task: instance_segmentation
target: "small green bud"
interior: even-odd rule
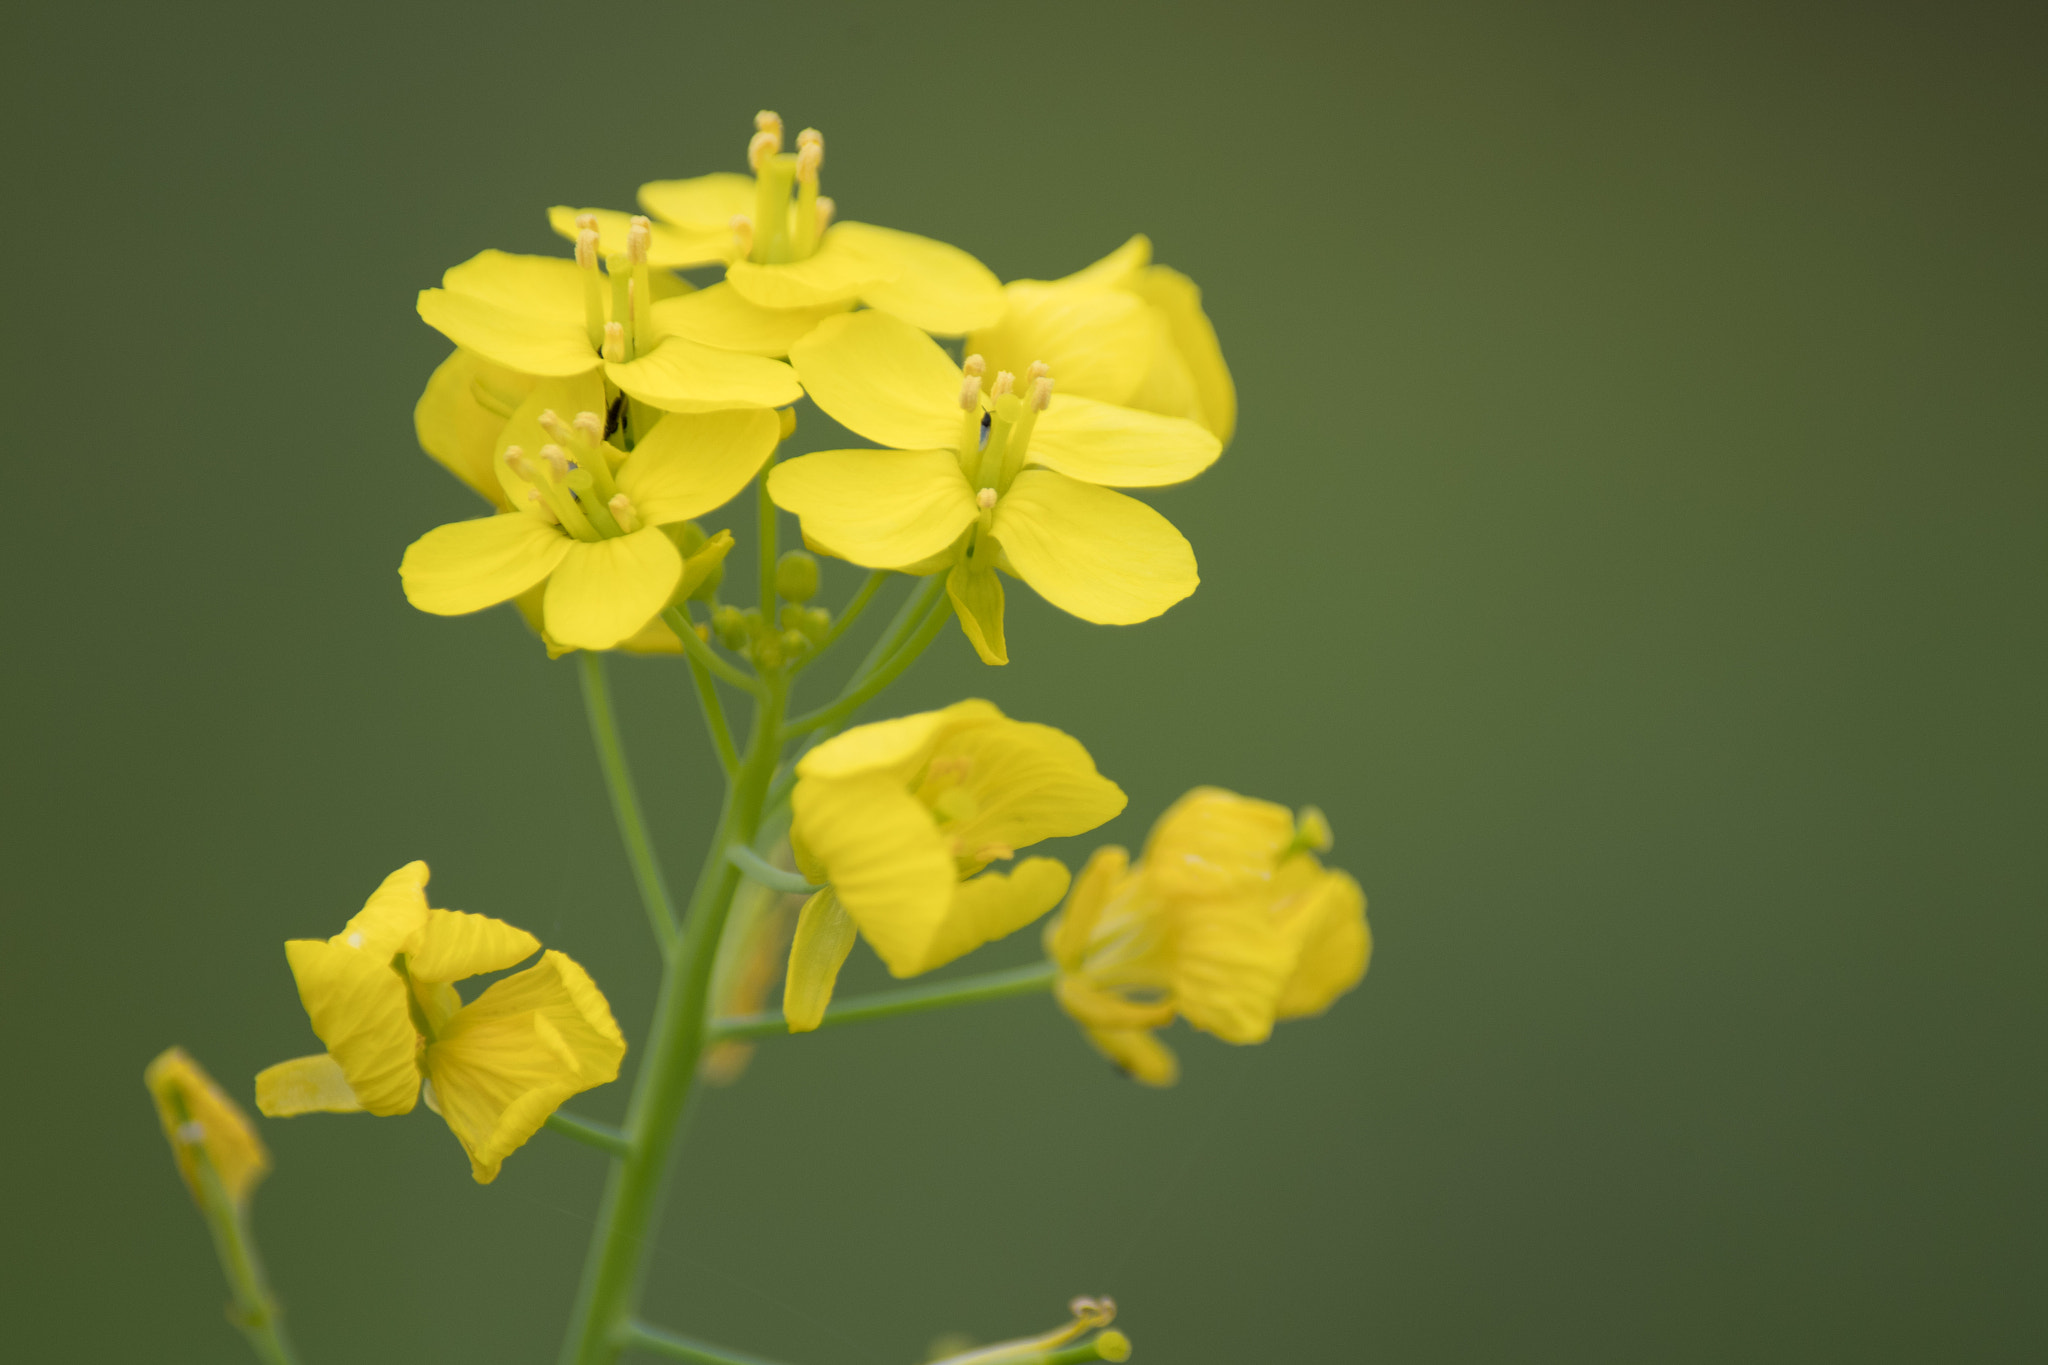
[[[815,643],[821,643],[830,630],[832,623],[832,614],[828,609],[821,607],[806,609],[803,613],[803,619],[796,624],[796,628],[801,631]]]
[[[806,602],[818,592],[820,579],[818,563],[812,555],[800,550],[792,550],[779,557],[775,572],[775,585],[778,595],[789,602],[798,603]]]
[[[713,615],[712,624],[721,642],[730,650],[737,652],[746,642],[749,634],[743,611],[729,604],[717,608]]]
[[[781,643],[784,653],[792,658],[808,651],[809,641],[803,634],[794,629],[788,629],[781,633]]]
[[[1123,1362],[1130,1357],[1132,1349],[1131,1344],[1127,1336],[1119,1330],[1109,1329],[1097,1336],[1092,1343],[1100,1359],[1111,1362]]]

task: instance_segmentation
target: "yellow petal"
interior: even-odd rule
[[[710,347],[679,337],[667,337],[647,355],[627,363],[606,362],[605,371],[613,383],[636,399],[667,412],[700,412],[742,407],[783,407],[800,399],[803,392],[791,367],[775,360]]]
[[[1177,1010],[1189,1023],[1234,1044],[1258,1043],[1270,1036],[1280,991],[1293,965],[1292,945],[1271,919],[1262,898],[1248,897],[1191,898],[1178,905],[1171,989]]]
[[[1080,271],[1054,282],[1063,286],[1083,286],[1100,289],[1122,289],[1132,287],[1150,264],[1152,257],[1152,246],[1148,237],[1138,233],[1108,255]]]
[[[556,439],[538,423],[542,412],[553,411],[564,421],[571,421],[580,412],[589,411],[604,416],[608,404],[601,372],[595,370],[568,378],[527,379],[531,390],[501,425],[490,454],[491,475],[498,486],[500,505],[511,510],[531,510],[534,505],[527,496],[533,486],[512,473],[502,457],[507,449],[516,446],[531,457]]]
[[[1156,335],[1144,301],[1127,292],[1097,288],[1072,288],[1023,280],[1005,287],[1006,309],[999,321],[968,336],[965,352],[984,356],[990,381],[1002,370],[1022,376],[1034,360],[1049,364],[1058,395],[1084,397],[1114,404],[1126,403],[1144,379]]]
[[[833,889],[828,887],[812,895],[804,904],[790,949],[783,1004],[784,1015],[792,1034],[817,1029],[831,1000],[836,980],[856,938],[856,926],[838,901]]]
[[[713,347],[767,357],[781,357],[825,320],[850,306],[843,301],[806,308],[770,309],[751,302],[727,284],[720,284],[686,296],[656,303],[652,309],[656,327],[663,333]]]
[[[1143,1030],[1091,1030],[1085,1030],[1089,1041],[1120,1070],[1141,1084],[1158,1088],[1170,1087],[1178,1081],[1179,1071],[1176,1055],[1150,1032]]]
[[[886,264],[891,277],[860,292],[863,301],[927,331],[959,336],[997,321],[1004,309],[1003,288],[995,275],[972,255],[947,243],[901,231],[857,222],[844,222],[828,231],[827,241],[851,247],[868,260]]]
[[[1276,1007],[1279,1019],[1317,1015],[1363,978],[1370,960],[1371,938],[1365,914],[1365,898],[1356,881],[1341,871],[1321,874],[1301,915],[1303,922],[1297,932],[1301,940],[1295,965],[1282,988]]]
[[[843,450],[816,453],[780,463],[770,471],[768,489],[777,505],[802,519],[806,535],[831,548],[833,554],[869,568],[901,568],[946,550],[977,517],[975,498],[952,452],[943,450]]]
[[[547,634],[564,645],[586,649],[609,649],[636,633],[667,605],[683,571],[681,552],[658,526],[648,526],[622,537],[590,543],[573,542],[549,580],[543,604]]]
[[[270,1168],[270,1157],[247,1116],[217,1085],[203,1068],[181,1048],[173,1047],[158,1055],[146,1069],[144,1079],[182,1175],[196,1200],[205,1200],[199,1174],[199,1154],[203,1152],[233,1204],[241,1205]]]
[[[579,267],[570,259],[487,250],[443,273],[443,289],[518,316],[582,328],[584,324],[583,284]]]
[[[394,954],[404,950],[430,914],[424,889],[432,875],[426,862],[416,859],[385,877],[363,906],[329,942],[362,950],[387,960]]]
[[[835,303],[847,303],[891,279],[899,268],[891,262],[871,258],[845,233],[846,223],[828,229],[817,252],[805,260],[787,263],[763,264],[741,259],[729,262],[725,281],[752,303],[768,308],[806,308]]]
[[[539,376],[568,376],[592,370],[601,363],[580,320],[569,323],[511,312],[480,298],[443,289],[422,290],[416,306],[421,318],[457,345],[474,352],[485,359],[521,373]]]
[[[1177,350],[1192,376],[1203,424],[1227,446],[1234,433],[1237,406],[1233,380],[1222,355],[1214,328],[1201,306],[1200,289],[1184,275],[1167,267],[1154,267],[1142,275],[1136,285],[1137,291],[1164,315]]]
[[[603,996],[580,967],[560,952],[548,951],[535,966],[496,983],[451,1019],[425,1057],[439,1110],[470,1156],[474,1177],[482,1184],[494,1179],[503,1160],[527,1140],[568,1096],[615,1079],[626,1046]]]
[[[1218,438],[1195,422],[1056,392],[1048,409],[1039,416],[1029,447],[1029,461],[1088,483],[1118,487],[1160,486],[1185,481],[1206,469],[1222,452]]]
[[[715,173],[692,178],[651,182],[639,187],[638,202],[649,215],[680,227],[724,232],[730,241],[732,217],[753,214],[755,207],[755,183],[751,176],[732,173]]]
[[[868,311],[827,319],[792,349],[791,360],[813,402],[844,427],[875,443],[902,449],[953,447],[959,442],[963,419],[958,403],[963,373],[930,338],[910,324],[883,312]]]
[[[321,940],[293,940],[286,943],[287,957],[314,1030],[345,1074],[350,1088],[367,1111],[380,1115],[405,1114],[414,1106],[420,1082],[416,1062],[420,1040],[412,1025],[403,981],[392,967],[389,954]]]
[[[1125,1030],[1162,1028],[1171,1023],[1174,1017],[1173,1005],[1168,998],[1137,1000],[1121,992],[1100,987],[1086,976],[1062,975],[1055,988],[1056,997],[1063,1010],[1087,1029]]]
[[[325,1052],[282,1062],[259,1072],[255,1079],[256,1104],[260,1112],[269,1117],[287,1117],[316,1112],[350,1113],[363,1111],[363,1106],[349,1086],[344,1072],[331,1055]]]
[[[734,238],[729,224],[708,230],[692,230],[661,222],[651,222],[647,263],[656,270],[685,269],[724,261]],[[549,224],[557,234],[573,242],[579,236],[578,218],[586,214],[595,217],[599,235],[598,250],[602,256],[627,255],[631,215],[615,210],[555,206],[548,209]]]
[[[1155,617],[1192,593],[1200,582],[1192,549],[1174,527],[1151,508],[1125,496],[1048,471],[1026,469],[996,506],[994,532],[1015,572],[1054,605],[1080,618],[1102,624],[1130,624]]]
[[[1287,807],[1207,786],[1190,790],[1159,817],[1149,835],[1143,854],[1146,875],[1172,896],[1240,896],[1265,893],[1280,856],[1294,836],[1294,819]]]
[[[1100,775],[1086,749],[1073,737],[1051,726],[1000,718],[988,724],[955,728],[934,747],[931,763],[935,775],[942,767],[957,775],[945,789],[940,808],[954,813],[944,829],[953,841],[953,855],[971,865],[983,865],[1045,839],[1078,835],[1099,826],[1123,812],[1128,798],[1115,783]]]
[[[529,378],[490,364],[472,353],[457,348],[433,373],[414,411],[415,431],[422,449],[481,496],[503,510],[508,507],[494,467],[494,454],[508,417],[483,405],[477,396],[480,377],[494,388],[504,386],[521,395],[532,382]]]
[[[984,665],[1006,665],[1008,661],[1004,628],[1004,592],[995,568],[971,564],[965,556],[952,566],[947,579],[947,592],[962,630]]]
[[[958,885],[945,915],[933,929],[919,964],[912,971],[927,971],[951,962],[980,946],[1023,928],[1054,907],[1066,893],[1070,878],[1066,867],[1055,859],[1036,857],[1023,860],[1007,873],[991,871]],[[898,976],[912,973],[898,970]]]
[[[925,958],[950,906],[956,879],[954,865],[928,811],[896,782],[885,778],[834,780],[801,777],[792,795],[796,836],[824,870],[842,906],[895,975],[906,976],[926,969]]]
[[[511,967],[541,949],[539,941],[527,932],[494,918],[465,912],[433,908],[407,951],[407,971],[417,982],[446,983]]]
[[[969,699],[941,709],[858,726],[813,748],[800,759],[796,770],[799,778],[833,779],[883,777],[902,785],[926,765],[942,743],[959,733],[1005,720],[1000,710],[985,700]],[[801,868],[809,875],[814,871],[800,837],[792,837]]]
[[[522,511],[441,526],[423,536],[408,548],[399,567],[406,597],[416,608],[433,614],[458,615],[480,610],[515,597],[554,571],[574,543],[564,532],[533,514]]]
[[[761,407],[700,413],[671,413],[661,419],[621,466],[616,479],[643,523],[653,525],[686,521],[721,506],[744,490],[775,450],[780,438],[780,422],[775,412]]]
[[[1094,852],[1075,881],[1067,905],[1048,925],[1045,934],[1045,947],[1048,954],[1066,972],[1079,971],[1102,907],[1128,871],[1129,858],[1126,850],[1117,846],[1103,846]]]

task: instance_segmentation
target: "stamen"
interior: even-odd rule
[[[553,409],[547,409],[540,414],[537,420],[542,429],[557,442],[567,447],[576,443],[569,424],[565,423]]]
[[[580,232],[584,231],[599,232],[599,221],[595,213],[584,213],[578,215],[576,219],[576,225]]]
[[[1027,369],[1025,376],[1026,384],[1028,389],[1032,381],[1049,376],[1050,372],[1050,366],[1042,360],[1034,360]]]
[[[779,141],[783,128],[782,120],[777,112],[769,110],[760,110],[755,117],[756,131],[773,132]]]
[[[640,528],[640,523],[636,512],[626,494],[620,493],[613,496],[606,505],[622,531],[628,534]]]
[[[973,354],[966,357],[962,365],[963,374],[969,375],[979,379],[985,372],[986,364],[984,358],[978,354]]]
[[[973,412],[978,410],[980,402],[980,385],[977,373],[963,373],[959,395],[959,405],[963,411]]]
[[[1013,392],[1016,377],[1010,371],[999,371],[992,387],[991,397],[1000,398]]]
[[[978,492],[976,500],[978,508],[983,511],[989,511],[994,508],[998,500],[998,495],[996,489],[992,487],[984,487]]]
[[[779,131],[774,132],[762,131],[756,133],[750,140],[748,152],[748,160],[750,167],[758,174],[765,162],[771,157],[779,153],[782,145]]]
[[[539,484],[540,478],[530,462],[526,459],[522,448],[516,445],[507,447],[502,457],[503,461],[515,476],[530,484]]]
[[[799,150],[797,154],[796,173],[800,183],[816,186],[823,157],[822,139],[817,136],[814,130],[806,130],[805,134],[799,136]],[[805,136],[812,137],[814,141],[804,141]]]
[[[817,218],[817,228],[821,235],[831,223],[836,209],[836,203],[831,197],[819,196],[816,202]]]
[[[730,222],[734,236],[737,253],[742,257],[751,256],[753,240],[753,222],[747,215],[735,215]]]
[[[587,270],[596,269],[599,234],[595,226],[581,228],[578,233],[575,248],[575,259],[579,267]]]
[[[584,215],[591,225],[580,228],[576,244],[576,261],[582,277],[586,336],[593,350],[602,348],[605,313],[603,285],[598,269],[598,249],[600,238],[592,215]]]
[[[578,412],[573,420],[573,424],[576,430],[594,445],[602,441],[604,436],[604,420],[601,414],[590,411]]]
[[[559,445],[549,444],[542,447],[538,457],[548,466],[556,482],[567,482],[571,465],[566,453]]]
[[[605,324],[602,354],[607,361],[623,362],[625,358],[625,331],[622,323],[614,321]]]
[[[630,221],[627,237],[627,252],[629,263],[635,267],[647,264],[651,232],[651,222],[646,216],[635,215]]]
[[[1033,411],[1042,412],[1048,408],[1052,392],[1053,380],[1049,377],[1041,376],[1033,382],[1029,396],[1029,405]]]
[[[527,501],[534,505],[534,509],[550,524],[559,525],[559,519],[548,505],[547,501],[541,495],[538,490],[529,488],[527,495]]]

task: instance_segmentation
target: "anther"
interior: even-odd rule
[[[822,139],[806,143],[800,135],[796,166],[796,173],[800,182],[814,186],[817,182],[823,156]]]
[[[808,146],[815,146],[822,157],[824,140],[820,131],[814,128],[807,128],[799,132],[796,141],[800,152]]]
[[[748,152],[748,160],[750,167],[758,173],[766,161],[780,151],[781,143],[779,132],[762,131],[755,134],[750,140]]]
[[[979,379],[985,372],[986,365],[984,358],[978,354],[973,354],[966,357],[962,365],[962,373]]]
[[[751,218],[746,215],[735,215],[730,222],[737,251],[743,257],[750,255],[753,241],[753,224]]]
[[[540,414],[537,420],[542,429],[557,442],[563,445],[575,444],[569,424],[563,421],[553,409],[547,409]]]
[[[997,491],[992,487],[984,487],[978,491],[976,500],[978,508],[983,511],[988,511],[994,508],[998,500]]]
[[[612,321],[605,324],[602,354],[607,361],[623,362],[625,355],[625,335],[623,323],[616,321]]]
[[[978,374],[974,372],[963,373],[959,395],[959,406],[963,411],[973,412],[978,409],[980,401],[980,387]]]
[[[549,523],[559,525],[559,519],[548,505],[546,501],[536,489],[529,488],[527,494],[527,501],[533,505],[533,509]]]
[[[575,257],[578,267],[585,270],[594,270],[598,262],[598,252],[599,234],[595,227],[583,227],[578,233],[575,249]]]
[[[584,231],[599,232],[599,221],[595,213],[584,213],[578,215],[576,219],[576,225],[580,232]]]
[[[1016,377],[1009,371],[1000,371],[997,375],[992,387],[991,396],[997,398],[1012,394]]]
[[[630,533],[638,529],[640,525],[636,512],[626,494],[620,493],[612,497],[606,505],[623,532]]]
[[[604,434],[604,418],[599,414],[592,411],[578,412],[573,420],[574,429],[594,444],[602,442]]]
[[[1029,405],[1033,411],[1044,412],[1049,405],[1053,384],[1051,377],[1041,376],[1033,381],[1029,395]]]
[[[523,448],[513,445],[506,448],[502,458],[507,467],[516,476],[530,484],[539,482],[537,474],[530,462],[526,459]],[[351,943],[351,947],[359,947],[360,943]]]
[[[549,444],[542,447],[538,457],[547,464],[557,482],[567,480],[570,467],[570,462],[565,451],[559,445]]]
[[[1027,369],[1025,376],[1027,388],[1032,381],[1050,376],[1050,366],[1042,360],[1034,360]]]
[[[766,132],[773,132],[779,141],[783,127],[782,120],[777,112],[769,110],[762,110],[757,113],[754,121],[757,131]]]
[[[629,262],[636,266],[647,263],[651,232],[651,222],[646,216],[636,215],[631,219],[627,237],[627,251]]]

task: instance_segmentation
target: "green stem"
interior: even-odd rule
[[[673,951],[678,933],[668,888],[641,814],[635,786],[617,728],[615,713],[601,652],[581,651],[581,683],[590,730],[604,774],[615,819],[653,932],[664,956]]]
[[[907,597],[881,636],[849,678],[848,687],[856,685],[893,654],[914,631],[935,598],[944,591],[944,574],[928,577]]]
[[[717,950],[741,874],[724,856],[732,845],[752,843],[780,752],[779,733],[788,684],[780,674],[763,677],[747,746],[693,894],[677,948],[665,967],[650,1034],[624,1127],[629,1149],[612,1165],[578,1297],[560,1359],[564,1365],[610,1365],[621,1351],[621,1334],[632,1321],[648,1252],[652,1246],[672,1148],[684,1116],[707,1038],[708,1006]]]
[[[558,1110],[548,1118],[545,1126],[562,1135],[604,1151],[614,1156],[624,1157],[630,1150],[630,1144],[624,1132],[613,1126]]]
[[[698,637],[693,625],[678,607],[671,606],[664,611],[663,618],[679,636],[688,657],[699,663],[718,679],[758,697],[764,694],[764,685],[760,679],[743,672],[714,653],[708,644]]]
[[[826,1009],[821,1026],[852,1023],[1040,992],[1050,989],[1058,974],[1052,962],[1041,962],[1018,968],[837,1001]],[[713,1041],[761,1038],[789,1032],[784,1016],[778,1011],[714,1020],[709,1028]]]
[[[722,770],[729,783],[737,774],[738,757],[718,692],[709,672],[693,654],[685,657],[700,701],[700,709]],[[687,622],[689,613],[684,613]]]
[[[785,738],[820,728],[834,729],[843,724],[863,705],[888,686],[909,667],[936,638],[951,614],[942,600],[930,605],[926,617],[900,649],[833,702],[797,718],[784,727]],[[943,580],[936,578],[937,594],[928,586],[922,596],[928,599],[944,592]]]
[[[862,615],[873,598],[892,572],[888,570],[873,570],[869,574],[815,650],[793,668],[792,673],[801,671],[825,653]]]
[[[726,850],[726,857],[750,880],[775,890],[791,894],[812,894],[824,888],[812,885],[801,875],[775,867],[746,845],[734,845]]]
[[[295,1358],[283,1331],[282,1312],[270,1291],[243,1210],[234,1203],[206,1151],[195,1145],[193,1151],[203,1211],[215,1244],[217,1255],[233,1295],[229,1316],[266,1365],[295,1365]]]
[[[773,1365],[762,1358],[717,1347],[646,1324],[635,1321],[627,1324],[620,1334],[621,1344],[671,1358],[696,1362],[700,1365]]]

